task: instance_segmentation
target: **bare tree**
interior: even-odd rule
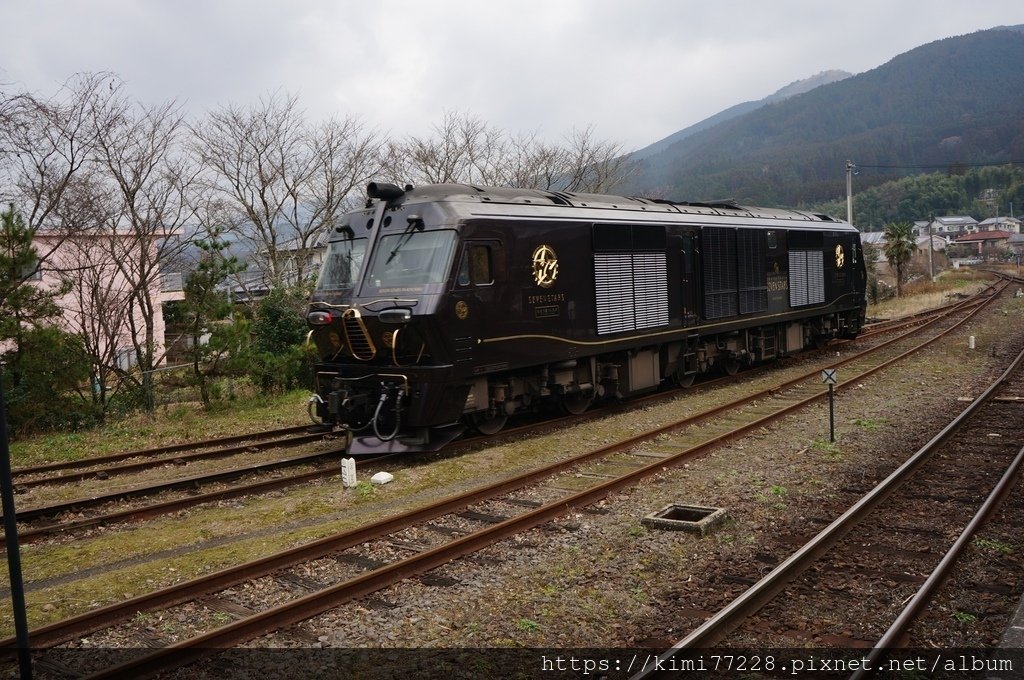
[[[577,192],[609,192],[627,176],[630,164],[621,144],[597,139],[592,128],[572,131],[563,144],[544,143],[536,133],[513,135],[488,125],[473,115],[447,112],[430,137],[409,137],[403,141],[389,145],[386,166],[391,177],[399,183],[410,181],[414,183],[462,183]]]
[[[536,133],[518,135],[509,141],[504,164],[505,174],[499,185],[504,186],[550,190],[558,190],[562,188],[559,183],[563,170],[564,151],[559,146],[545,143],[539,140]]]
[[[192,196],[197,171],[189,156],[184,153],[182,136],[187,130],[180,107],[173,102],[151,107],[133,105],[123,98],[118,100],[117,115],[114,124],[97,133],[97,158],[116,202],[106,222],[107,241],[119,274],[126,286],[128,309],[124,317],[130,331],[131,346],[138,372],[119,370],[120,375],[141,388],[143,407],[147,412],[155,409],[154,369],[162,357],[163,347],[158,344],[157,325],[163,322],[160,295],[160,267],[186,247],[192,235],[188,231],[193,219]]]
[[[74,239],[63,249],[62,268],[67,267],[64,274],[74,304],[79,313],[66,315],[65,320],[69,330],[80,337],[92,363],[92,401],[101,413],[105,413],[110,399],[118,384],[116,377],[121,369],[118,365],[118,348],[129,344],[127,316],[131,310],[129,285],[117,275],[118,267],[108,242],[109,236],[99,227],[93,234]]]
[[[268,282],[276,288],[292,280],[301,281],[309,275],[306,255],[321,232],[334,226],[336,220],[348,207],[352,191],[378,172],[379,163],[379,142],[375,133],[366,132],[357,118],[331,119],[319,125],[307,125],[295,96],[274,95],[262,99],[258,105],[245,109],[230,105],[211,112],[203,123],[194,126],[196,156],[205,167],[205,186],[225,197],[236,212],[228,227],[255,247]]]
[[[116,90],[116,80],[106,73],[79,74],[72,78],[52,97],[48,98],[28,93],[0,94],[0,187],[2,202],[12,202],[23,216],[31,233],[47,233],[46,245],[38,249],[36,270],[26,271],[24,280],[31,278],[74,232],[75,226],[64,220],[65,214],[58,210],[76,176],[85,171],[99,133],[111,124],[111,102]]]
[[[611,141],[595,139],[593,128],[589,127],[583,130],[573,130],[568,138],[563,163],[564,182],[563,190],[575,192],[604,193],[610,192],[626,177],[630,163],[622,145]]]

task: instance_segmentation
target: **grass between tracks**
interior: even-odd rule
[[[94,429],[78,432],[58,432],[31,437],[11,443],[12,466],[17,467],[42,463],[81,459],[93,456],[232,435],[309,423],[306,407],[309,391],[296,390],[285,394],[269,396],[257,395],[232,401],[216,402],[212,411],[205,411],[199,403],[173,405],[161,408],[151,415],[137,414],[116,420]]]

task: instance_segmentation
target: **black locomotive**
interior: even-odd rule
[[[770,360],[835,337],[856,335],[864,323],[866,274],[858,232],[851,225],[824,215],[714,203],[686,203],[638,198],[461,185],[405,186],[370,183],[366,208],[346,215],[333,232],[307,318],[321,358],[315,375],[316,414],[323,421],[352,431],[351,453],[437,449],[469,426],[489,435],[501,429],[509,415],[553,405],[577,414],[601,397],[622,397],[656,389],[665,380],[684,386],[711,369],[734,373],[741,365]]]

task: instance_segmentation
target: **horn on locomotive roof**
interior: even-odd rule
[[[367,187],[367,194],[370,199],[381,199],[387,201],[392,201],[402,196],[406,192],[395,184],[371,182]]]

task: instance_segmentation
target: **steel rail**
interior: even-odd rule
[[[995,381],[952,421],[887,477],[838,518],[759,581],[671,648],[657,657],[663,666],[671,666],[671,661],[679,650],[710,647],[775,597],[795,578],[826,552],[843,536],[909,479],[917,469],[971,417],[1016,370],[1024,359],[1023,350]],[[629,680],[643,680],[659,676],[659,671],[653,668],[635,675]]]
[[[576,457],[551,464],[487,486],[445,499],[432,506],[416,509],[387,518],[376,524],[327,537],[235,567],[231,567],[125,601],[109,605],[29,631],[31,643],[34,648],[56,644],[88,631],[96,630],[142,611],[149,611],[178,604],[230,586],[242,581],[362,543],[515,490],[586,462],[625,450],[670,431],[703,421],[718,414],[771,395],[817,376],[820,372],[817,368],[787,382],[664,425],[652,431],[606,445]],[[826,395],[823,391],[788,407],[781,413],[761,418],[739,430],[657,461],[639,470],[655,472],[665,465],[697,454],[731,438],[763,426],[772,420]],[[946,331],[916,348],[870,370],[866,375],[879,371],[889,364],[934,342],[971,318],[981,310],[979,306]],[[833,365],[839,365],[871,353],[925,328],[928,324]],[[11,649],[17,644],[13,637],[0,641],[0,649]]]
[[[1015,457],[983,504],[945,555],[888,629],[865,657],[870,662],[851,675],[850,680],[860,680],[869,676],[874,671],[865,671],[866,668],[878,669],[890,649],[903,647],[900,641],[911,625],[918,617],[931,600],[935,593],[945,582],[959,557],[969,544],[974,535],[988,519],[1010,491],[1017,478],[1024,463],[1024,447]]]
[[[328,469],[321,469],[262,481],[148,505],[142,507],[118,511],[61,523],[20,530],[18,536],[19,544],[28,544],[37,542],[46,537],[89,527],[102,526],[135,520],[146,519],[187,509],[206,503],[224,500],[276,490],[297,484],[313,481],[326,477],[339,475],[336,467],[332,466]],[[344,449],[333,452],[340,456],[344,454]],[[375,459],[364,459],[356,463],[367,462]]]
[[[825,396],[824,390],[785,406],[777,411],[625,474],[437,547],[370,571],[342,583],[271,608],[209,632],[152,652],[88,676],[90,680],[105,678],[132,678],[149,677],[171,667],[179,667],[218,650],[242,643],[267,632],[300,622],[352,600],[372,593],[399,581],[425,572],[547,522],[577,507],[585,507],[631,485],[640,479],[650,476],[728,441],[758,429]],[[979,308],[956,324],[918,346],[862,373],[855,378],[860,380],[933,343],[973,317]],[[679,427],[676,422],[599,449],[604,451],[625,449]],[[457,503],[461,508],[468,503]]]
[[[198,486],[215,482],[228,481],[249,474],[270,471],[285,467],[291,467],[338,454],[337,449],[253,464],[248,466],[188,477],[180,478],[164,482],[70,500],[65,502],[18,511],[16,517],[18,521],[28,521],[116,501],[154,494],[164,491]]]
[[[194,461],[228,457],[240,453],[260,451],[272,448],[289,448],[324,439],[331,432],[306,433],[274,439],[179,455],[172,458],[159,458],[131,463],[103,466],[84,471],[15,482],[15,486],[20,490],[71,483],[99,477],[104,478],[173,464],[178,465]]]

